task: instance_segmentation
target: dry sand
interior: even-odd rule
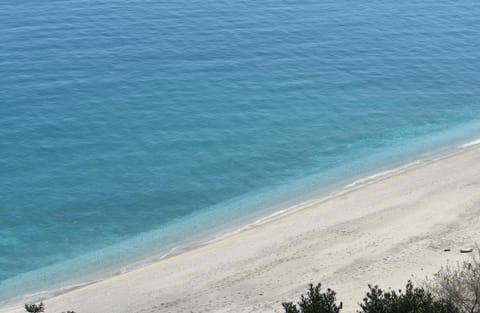
[[[46,300],[47,312],[74,310],[79,313],[113,312],[118,313],[157,312],[282,312],[281,301],[296,299],[309,282],[319,282],[336,290],[345,307],[344,312],[353,312],[367,289],[367,283],[376,283],[383,287],[402,288],[408,279],[421,282],[426,275],[430,275],[449,260],[453,262],[466,256],[459,253],[460,248],[473,246],[480,241],[480,147],[474,146],[453,154],[338,194],[332,198],[220,240],[134,271]],[[444,248],[450,248],[451,252],[444,252]]]

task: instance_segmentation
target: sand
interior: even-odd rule
[[[474,246],[480,239],[480,146],[468,146],[462,150],[435,160],[421,164],[397,174],[362,184],[348,190],[338,190],[336,196],[220,240],[141,268],[46,300],[47,312],[74,310],[78,313],[114,312],[119,313],[154,312],[282,312],[281,302],[296,299],[309,282],[318,282],[337,291],[339,299],[344,302],[345,312],[354,312],[367,289],[367,283],[375,283],[385,288],[403,287],[408,279],[420,282],[448,261],[453,262],[469,256],[458,252],[461,248]],[[10,312],[4,307],[0,312]]]

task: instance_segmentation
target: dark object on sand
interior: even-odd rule
[[[460,253],[470,253],[474,250],[471,248],[467,248],[469,249],[462,249],[461,248]]]
[[[445,250],[444,248],[444,252],[449,252],[452,250],[450,248],[446,248]]]
[[[36,304],[25,304],[24,307],[27,312],[32,313],[42,313],[45,311],[45,307],[43,303],[41,301],[38,305]]]

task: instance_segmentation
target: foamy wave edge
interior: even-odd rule
[[[478,145],[480,145],[480,139],[477,139],[466,143],[459,146],[457,147],[460,148],[465,148],[472,147]]]

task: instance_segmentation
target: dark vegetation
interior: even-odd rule
[[[473,256],[470,260],[453,265],[448,265],[444,267],[421,287],[415,287],[411,281],[407,282],[405,289],[396,291],[392,290],[385,291],[377,286],[369,285],[367,295],[359,305],[358,313],[480,313],[480,250],[477,248],[477,256]],[[282,304],[285,313],[340,313],[343,306],[342,302],[337,303],[335,291],[328,289],[323,293],[321,289],[321,283],[314,287],[311,283],[306,294],[302,295],[298,303],[288,302]]]
[[[340,302],[338,305],[336,302],[336,294],[333,290],[329,289],[325,292],[321,292],[321,285],[320,283],[314,287],[313,284],[310,284],[306,295],[302,295],[300,301],[297,306],[292,302],[282,303],[286,313],[338,313],[341,311],[343,304]]]
[[[392,291],[385,292],[378,287],[369,285],[369,290],[366,296],[360,304],[361,309],[358,313],[443,313],[459,313],[459,312],[452,300],[446,299],[440,299],[436,298],[428,291],[421,287],[419,288],[415,288],[410,280],[405,287],[405,291],[399,290],[398,292]]]
[[[25,308],[26,312],[31,313],[41,313],[45,312],[45,305],[41,301],[38,305],[36,304],[25,304]],[[75,311],[67,311],[65,312],[61,312],[64,313],[75,313]]]
[[[405,291],[384,291],[377,286],[373,286],[369,285],[369,289],[362,303],[359,304],[360,308],[357,312],[360,313],[460,313],[453,301],[446,299],[437,299],[428,291],[423,288],[415,288],[410,280],[406,286]],[[325,292],[321,292],[321,285],[319,284],[315,287],[310,284],[306,295],[302,295],[300,300],[296,305],[292,302],[282,303],[285,313],[340,313],[343,305],[341,302],[337,305],[336,294],[333,290],[329,289]]]
[[[45,311],[45,307],[43,303],[41,301],[38,305],[36,304],[25,304],[25,310],[30,313],[42,313]]]

